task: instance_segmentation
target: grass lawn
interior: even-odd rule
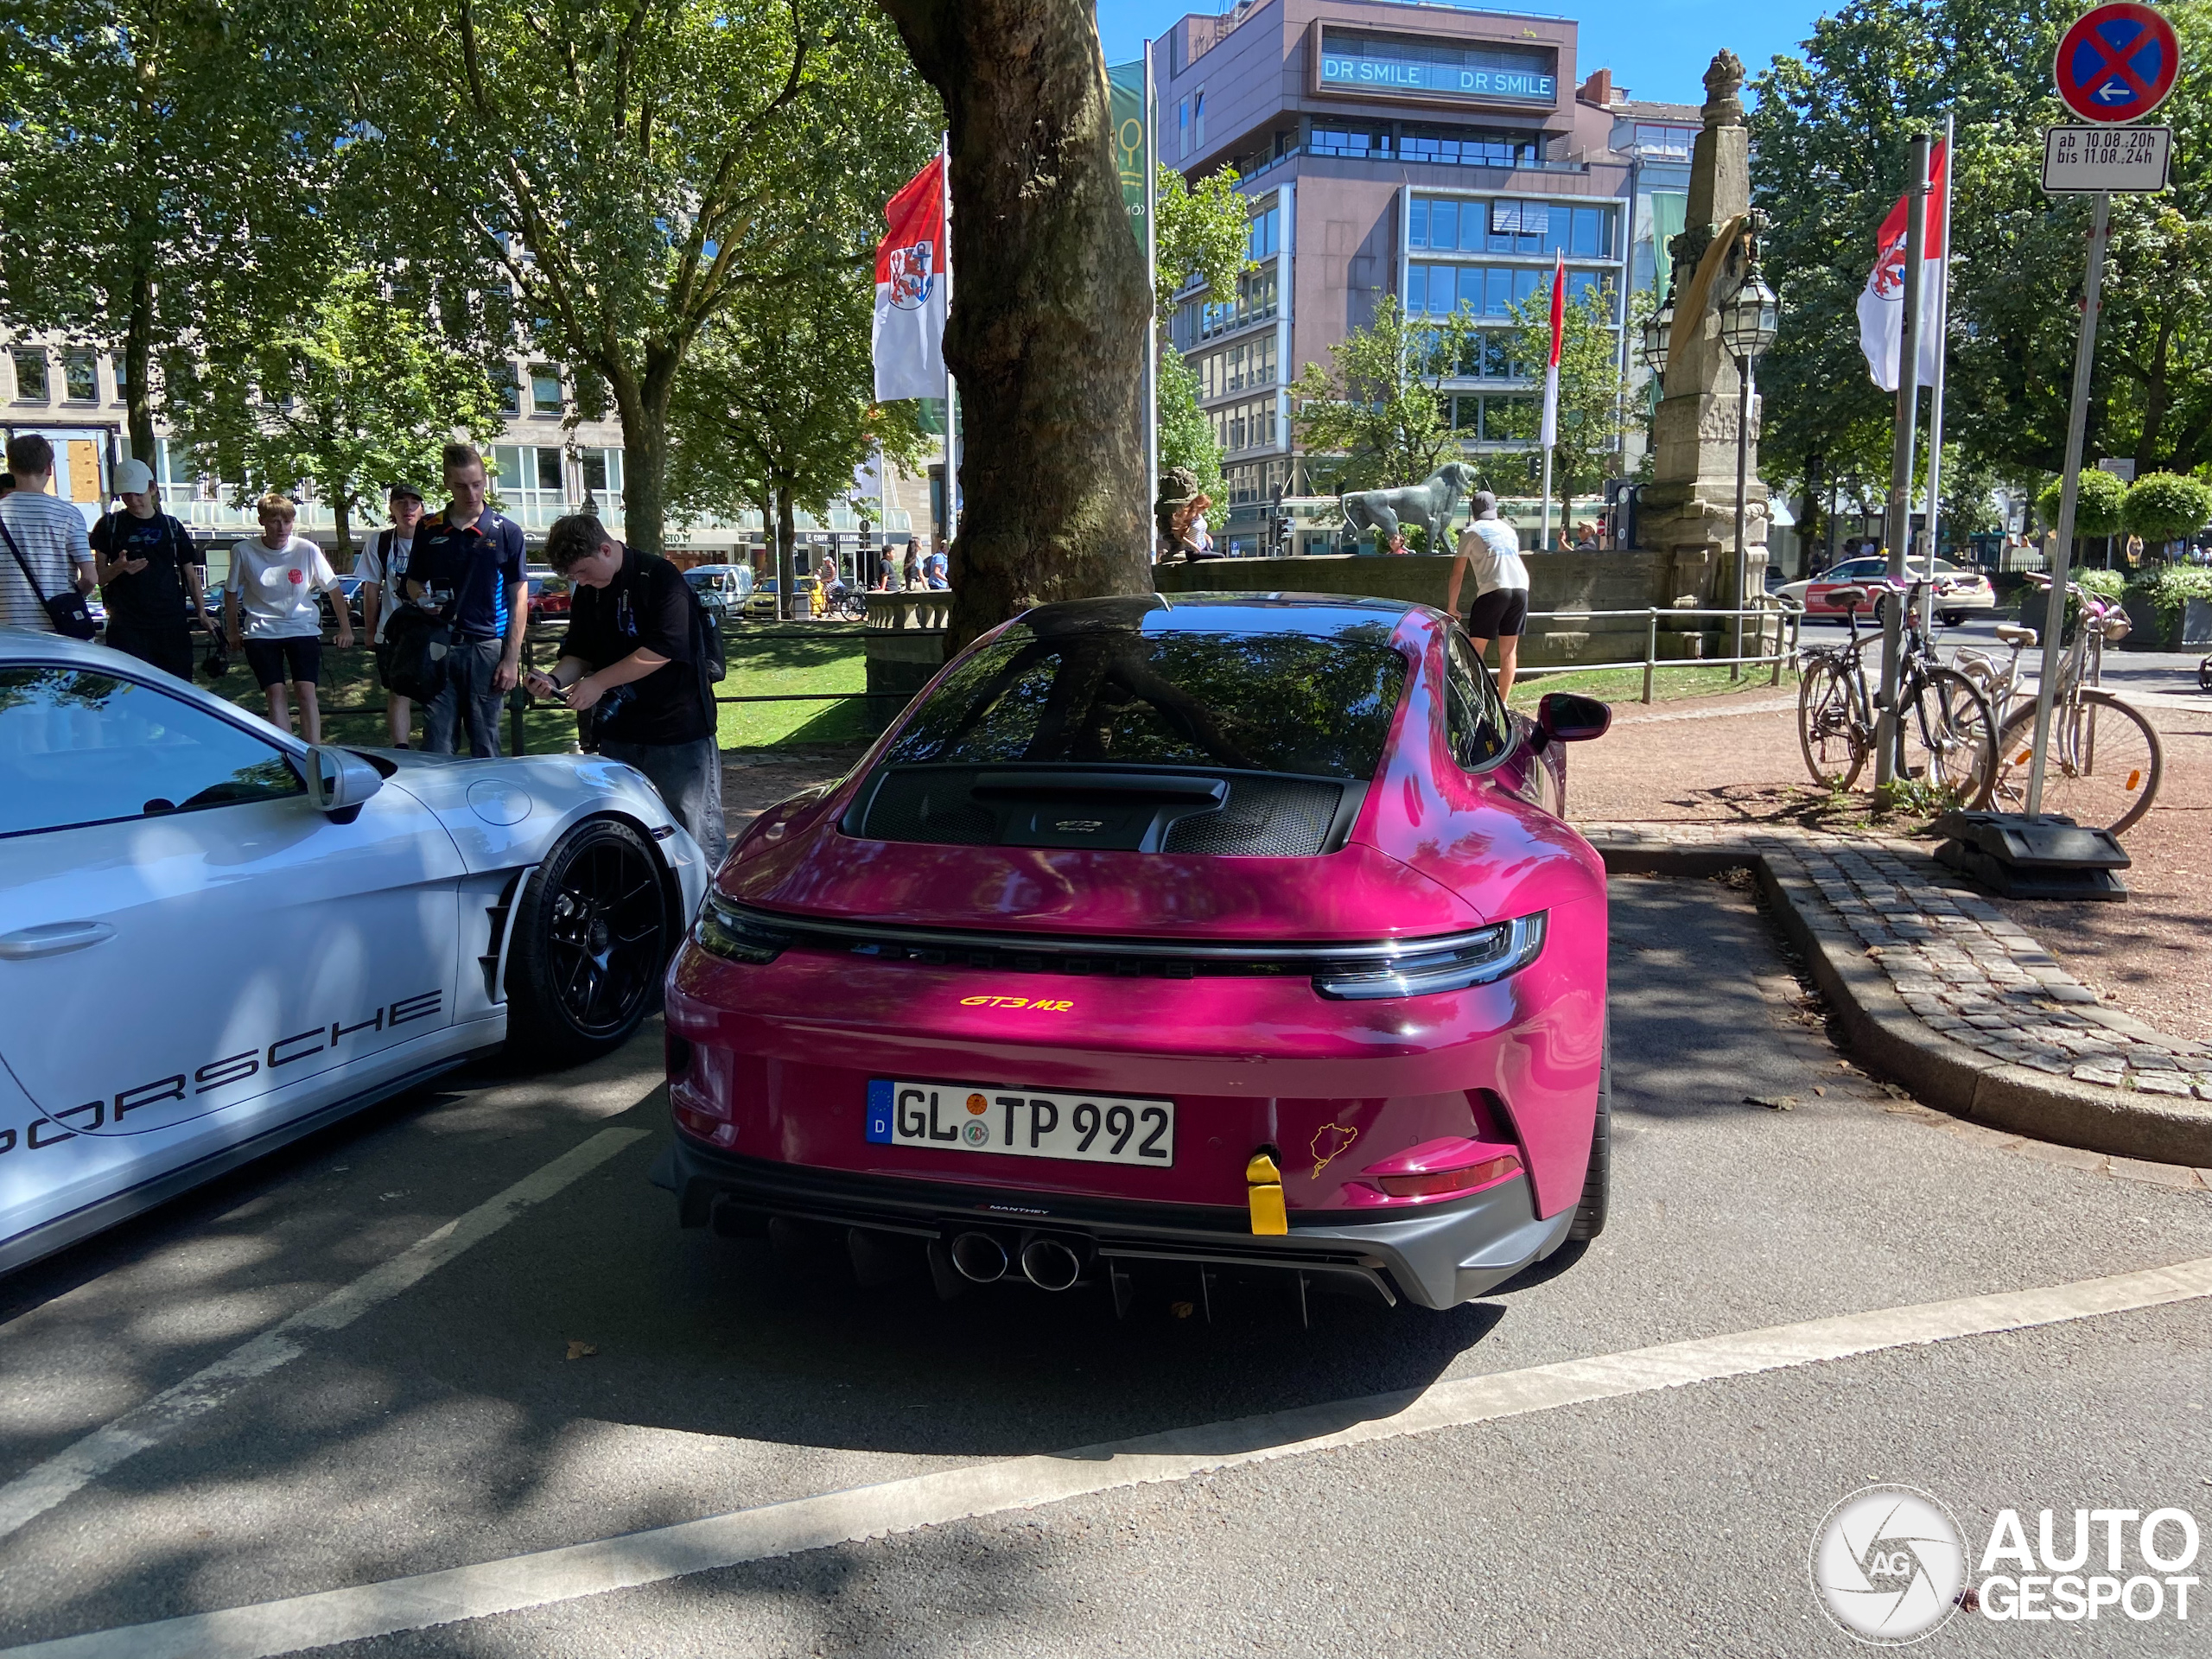
[[[725,696],[863,690],[865,676],[861,624],[823,623],[761,625],[732,630],[726,637],[727,677],[716,691]],[[872,734],[861,720],[865,703],[855,702],[727,704],[719,707],[719,741],[724,750],[846,746],[864,741]],[[372,656],[364,646],[342,651],[325,640],[320,693],[326,739],[369,745],[385,741],[384,691],[374,677]],[[524,717],[530,753],[565,752],[577,748],[575,715],[549,706],[532,706]],[[240,655],[232,657],[229,673],[209,686],[218,695],[261,715],[267,708]],[[526,658],[532,666],[550,667],[559,633],[548,629],[542,636],[534,632]],[[414,741],[420,742],[420,709],[414,724]],[[757,638],[770,626],[779,637]],[[370,713],[335,712],[369,708]]]
[[[1643,671],[1641,664],[1624,668],[1598,668],[1518,676],[1510,701],[1512,707],[1532,709],[1543,695],[1555,691],[1573,692],[1614,703],[1635,702],[1642,697]],[[1772,695],[1795,695],[1797,679],[1794,667],[1786,664],[1779,688],[1773,686],[1771,665],[1746,666],[1743,679],[1732,681],[1727,666],[1662,666],[1654,674],[1654,702],[1668,702],[1727,693],[1764,690]]]

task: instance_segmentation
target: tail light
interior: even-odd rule
[[[1424,1143],[1370,1166],[1362,1174],[1385,1194],[1395,1198],[1435,1198],[1464,1194],[1492,1185],[1522,1172],[1523,1165],[1517,1147],[1493,1141],[1448,1137]]]

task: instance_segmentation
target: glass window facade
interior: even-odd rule
[[[1179,308],[1171,324],[1171,338],[1175,345],[1186,352],[1201,341],[1274,317],[1278,310],[1278,262],[1271,260],[1258,270],[1246,271],[1238,277],[1236,299],[1227,302],[1189,302]]]
[[[1690,127],[1638,123],[1635,124],[1633,143],[1637,152],[1648,158],[1670,159],[1687,162],[1690,157],[1695,133]]]
[[[1217,442],[1224,454],[1234,454],[1249,449],[1272,447],[1276,442],[1277,400],[1273,395],[1211,410],[1209,415]]]
[[[44,402],[49,398],[48,369],[47,357],[43,348],[16,348],[11,353],[15,374],[16,397],[19,401]]]
[[[70,350],[64,357],[65,397],[72,402],[97,402],[99,397],[98,356],[90,350]]]
[[[1310,130],[1306,153],[1355,158],[1496,168],[1531,167],[1539,162],[1538,134],[1448,124],[1408,125],[1399,129],[1395,138],[1390,129],[1332,123],[1315,124]]]
[[[1452,399],[1452,425],[1463,440],[1485,442],[1529,442],[1538,437],[1541,421],[1541,402],[1534,397],[1487,394],[1458,396]]]
[[[556,366],[537,363],[531,367],[531,385],[533,412],[542,416],[559,416],[564,409],[561,373]]]
[[[1447,315],[1462,308],[1479,317],[1508,318],[1515,306],[1548,290],[1551,274],[1541,267],[1434,264],[1416,261],[1409,266],[1406,308],[1408,313]],[[1571,270],[1566,274],[1568,301],[1579,303],[1586,292],[1606,286],[1608,275],[1598,271]]]
[[[1276,385],[1279,369],[1277,334],[1270,331],[1202,357],[1194,366],[1199,379],[1201,397],[1210,399],[1242,391]]]
[[[1417,196],[1411,198],[1407,229],[1409,247],[1441,251],[1532,255],[1566,253],[1568,257],[1607,259],[1616,257],[1615,210],[1610,206],[1584,206],[1514,199],[1471,200]]]

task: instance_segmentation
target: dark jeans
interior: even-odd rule
[[[168,626],[147,627],[111,620],[104,640],[109,647],[137,658],[188,682],[194,677],[194,652],[191,634],[182,621]]]
[[[505,696],[494,688],[494,677],[504,652],[504,640],[496,638],[458,639],[443,660],[444,682],[437,695],[423,709],[424,747],[429,753],[454,754],[457,728],[465,725],[469,753],[474,759],[500,756],[500,718]]]
[[[672,815],[703,850],[712,866],[718,868],[726,852],[721,755],[715,739],[704,738],[686,743],[653,744],[601,741],[598,752],[603,758],[634,767],[649,778]]]

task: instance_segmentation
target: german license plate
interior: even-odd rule
[[[866,1138],[872,1142],[956,1151],[1172,1168],[1173,1160],[1175,1107],[1173,1101],[1014,1089],[1002,1086],[874,1079],[870,1083]]]

